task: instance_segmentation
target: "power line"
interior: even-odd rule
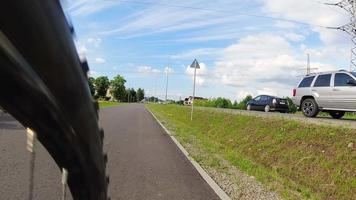
[[[233,12],[225,10],[211,9],[206,8],[189,6],[181,5],[171,4],[156,2],[133,1],[127,0],[105,0],[108,1],[113,1],[127,3],[132,4],[151,5],[161,6],[168,7],[182,8],[187,9],[204,11],[209,12],[221,13],[231,15],[237,15],[242,16],[259,18],[263,18],[276,21],[282,21],[294,23],[303,25],[308,26],[312,26],[326,28],[325,26],[314,24],[299,21],[295,20],[278,17],[274,17],[265,15],[259,15],[246,13],[240,12]]]
[[[280,21],[289,22],[306,26],[312,26],[321,28],[326,29],[330,29],[330,27],[316,24],[308,23],[290,19],[288,19],[280,17],[274,17],[263,15],[258,15],[240,12],[231,12],[226,10],[210,9],[206,8],[189,6],[172,4],[156,2],[150,2],[130,0],[105,0],[108,1],[114,1],[126,3],[130,4],[147,5],[154,5],[167,7],[171,7],[187,9],[204,11],[209,12],[221,13],[227,15],[237,15],[249,17],[263,18],[276,21]],[[312,0],[316,3],[322,4],[326,5],[325,4],[318,0]],[[340,36],[349,39],[344,35],[338,33],[338,32],[334,32],[336,33]],[[342,13],[338,11],[329,7],[332,10],[341,14]]]

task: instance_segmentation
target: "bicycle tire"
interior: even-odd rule
[[[107,155],[103,153],[103,130],[98,127],[98,104],[92,100],[87,81],[87,73],[89,69],[86,63],[81,62],[75,48],[70,27],[58,1],[40,0],[36,1],[20,0],[9,0],[1,3],[0,12],[0,104],[23,125],[32,129],[37,133],[38,139],[44,146],[61,169],[65,168],[68,172],[68,183],[73,199],[86,200],[102,200],[107,199],[107,190],[109,179],[106,172]]]

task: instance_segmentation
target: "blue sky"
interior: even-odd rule
[[[88,60],[91,70],[91,75],[95,77],[104,75],[111,78],[118,74],[123,75],[127,80],[127,86],[136,88],[140,87],[145,89],[147,95],[156,95],[163,99],[165,91],[166,71],[169,75],[169,98],[177,99],[192,95],[192,72],[188,67],[196,57],[202,68],[198,70],[197,85],[197,95],[209,98],[221,96],[236,100],[248,95],[269,94],[289,97],[292,89],[303,73],[306,65],[306,54],[311,53],[312,67],[316,67],[318,71],[349,68],[350,48],[350,39],[346,33],[324,28],[322,26],[338,26],[348,23],[347,14],[340,9],[323,5],[316,0],[188,0],[67,0],[63,3],[66,12],[74,25],[76,33],[76,44],[80,55]]]

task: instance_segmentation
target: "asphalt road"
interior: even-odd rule
[[[112,199],[135,199],[139,200],[144,199],[168,199],[172,200],[179,199],[199,199],[204,200],[219,199],[214,192],[180,151],[169,137],[142,104],[132,104],[127,106],[115,107],[103,109],[100,114],[101,123],[105,131],[105,146],[108,151],[109,161],[108,165],[111,183],[109,189]]]
[[[30,167],[30,154],[26,148],[26,136],[24,127],[9,115],[5,114],[0,111],[0,200],[19,200],[28,199]],[[34,199],[43,200],[41,199],[58,200],[61,196],[61,175],[59,169],[48,153],[39,142],[36,145],[35,167],[34,176],[35,177],[34,184]]]
[[[127,106],[106,108],[100,112],[100,122],[105,131],[105,148],[108,153],[108,171],[110,178],[109,194],[113,200],[118,199],[132,200],[151,199],[168,199],[172,200],[195,199],[209,200],[214,199],[219,199],[213,191],[171,140],[147,110],[140,104],[132,104]],[[0,200],[7,199],[27,199],[29,183],[30,154],[26,149],[26,140],[25,129],[15,120],[10,116],[0,112]],[[61,196],[60,171],[45,149],[38,143],[36,149],[36,153],[34,191],[35,199],[58,200]]]

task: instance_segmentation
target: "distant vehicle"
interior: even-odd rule
[[[316,117],[320,111],[328,112],[333,118],[338,119],[343,117],[346,112],[356,112],[356,73],[343,70],[338,70],[340,71],[327,72],[312,74],[305,76],[299,83],[297,88],[293,90],[293,103],[302,111],[305,116],[310,117]]]
[[[193,101],[193,97],[191,96],[190,95],[187,99],[186,97],[183,104],[187,106],[190,106],[191,105]],[[194,97],[194,100],[208,100],[202,97]]]
[[[278,111],[284,113],[289,112],[289,110],[288,101],[285,99],[277,97],[266,95],[260,95],[251,100],[247,102],[247,110],[258,110],[267,112],[274,111]]]

